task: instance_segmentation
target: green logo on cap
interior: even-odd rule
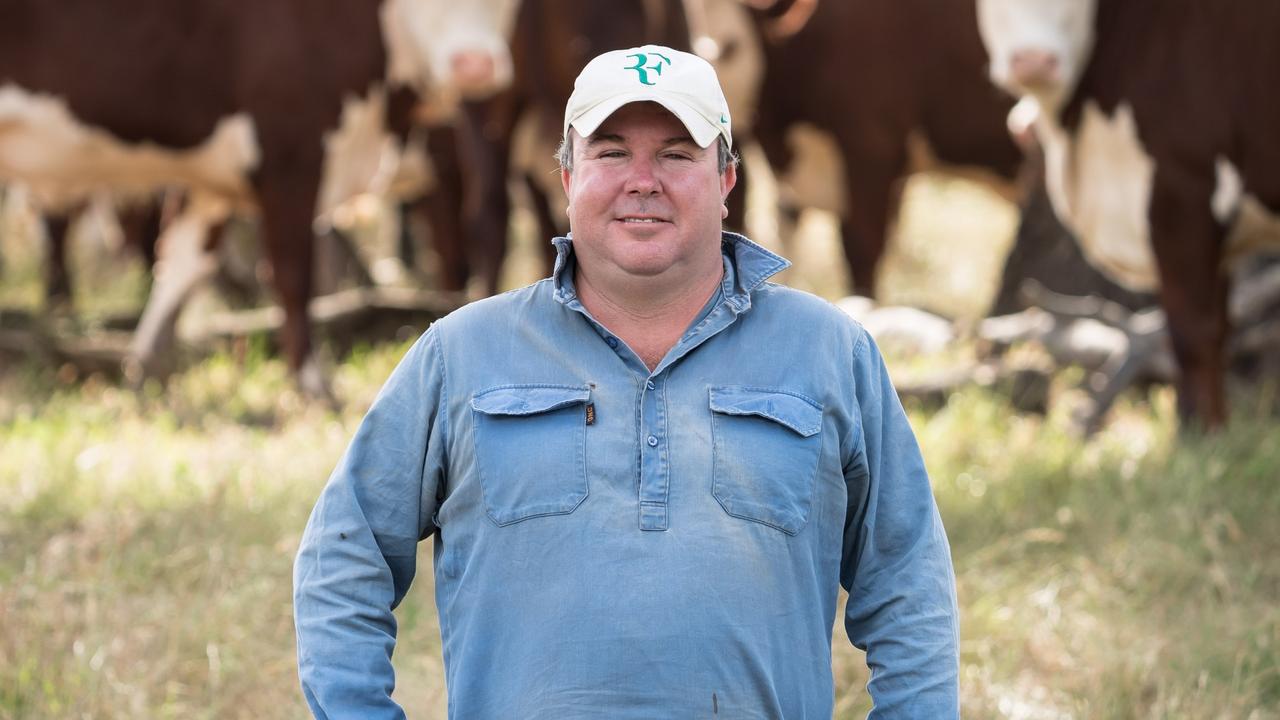
[[[634,53],[625,57],[636,59],[636,65],[624,67],[628,70],[635,70],[641,83],[647,85],[656,85],[649,80],[649,71],[660,76],[664,65],[671,65],[670,59],[659,53],[652,53],[648,54],[640,53]],[[650,55],[659,58],[651,65],[648,64]]]

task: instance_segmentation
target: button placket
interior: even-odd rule
[[[669,455],[663,438],[668,436],[666,425],[667,421],[663,393],[665,382],[648,378],[641,390],[641,416],[643,445],[641,455],[641,473],[639,493],[639,520],[641,530],[664,531],[669,528],[667,500],[669,481]]]

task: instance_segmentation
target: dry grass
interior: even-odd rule
[[[334,414],[299,399],[280,365],[255,344],[244,354],[213,358],[179,375],[165,393],[156,385],[135,394],[95,379],[70,384],[54,368],[0,367],[0,718],[289,718],[306,716],[295,676],[289,569],[310,506],[378,387],[407,346],[394,344],[358,351],[336,369],[335,385],[347,408]],[[967,718],[1279,718],[1280,710],[1280,525],[1280,427],[1264,402],[1240,402],[1231,433],[1207,439],[1177,434],[1168,390],[1124,398],[1107,430],[1088,443],[1069,433],[1065,401],[1046,418],[1015,415],[997,398],[977,389],[957,393],[941,411],[911,410],[953,545],[963,615],[962,692]],[[900,241],[885,277],[889,297],[976,314],[1011,228],[1007,209],[961,184],[935,183],[913,187]],[[444,692],[427,544],[423,544],[419,578],[399,611],[398,698],[415,718],[443,718]],[[830,235],[818,218],[808,220],[791,280],[835,297],[844,291]],[[867,709],[864,663],[836,628],[837,717],[862,717]],[[5,243],[4,303],[34,303],[33,256]],[[507,280],[523,282],[519,265]]]

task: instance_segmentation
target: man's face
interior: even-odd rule
[[[630,103],[615,111],[589,138],[574,137],[572,174],[562,170],[562,180],[569,203],[568,215],[580,271],[597,283],[656,276],[678,280],[721,271],[720,224],[725,214],[724,201],[737,179],[732,166],[722,175],[718,173],[716,143],[704,148],[697,146],[681,122],[662,106],[650,102]]]

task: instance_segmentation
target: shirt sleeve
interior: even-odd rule
[[[899,718],[958,718],[958,617],[954,577],[949,546],[918,445],[875,342],[863,331],[853,358],[857,400],[863,431],[853,446],[861,445],[844,467],[849,497],[843,541],[841,584],[850,592],[844,620],[851,643],[866,652],[870,676],[868,687],[874,706],[868,720]]]
[[[396,636],[396,622],[392,612],[404,596],[414,576],[417,542],[433,532],[438,490],[444,487],[446,421],[444,372],[435,325],[408,352],[379,393],[315,505],[303,535],[294,568],[294,607],[300,681],[307,702],[316,718],[405,718],[404,712],[390,699],[395,680],[391,658]]]

